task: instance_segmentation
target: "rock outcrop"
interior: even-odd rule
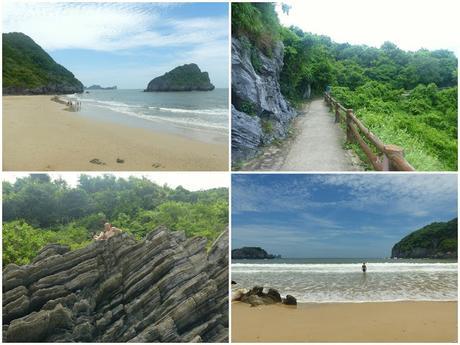
[[[296,298],[290,295],[287,295],[286,298],[282,298],[279,292],[275,289],[269,288],[267,292],[263,291],[263,287],[258,286],[254,286],[251,290],[247,291],[242,291],[241,289],[232,293],[232,301],[239,301],[250,304],[252,306],[268,305],[273,304],[280,303],[288,305],[297,305]]]
[[[279,258],[282,256],[278,256],[270,254],[269,254],[263,249],[259,247],[241,247],[243,248],[233,249],[231,253],[232,259],[270,259]]]
[[[200,68],[195,63],[187,64],[177,67],[161,76],[150,81],[147,87],[144,91],[148,92],[165,91],[210,91],[214,89],[214,85],[210,81],[209,76],[207,72],[201,72]]]
[[[171,232],[164,228],[158,228],[148,234],[144,241],[137,241],[126,232],[104,241],[95,241],[83,249],[72,251],[62,245],[47,245],[29,265],[21,266],[10,264],[3,271],[3,341],[10,342],[228,342],[228,231],[224,232],[207,251],[205,238],[186,238],[182,232]]]
[[[103,87],[99,85],[92,85],[88,87],[85,87],[86,90],[116,90],[117,88],[117,86],[105,87]]]
[[[458,220],[456,218],[446,222],[435,222],[411,233],[393,246],[391,256],[393,258],[457,258],[458,246]]]
[[[3,95],[63,94],[79,93],[83,92],[83,84],[68,70],[54,61],[44,50],[29,37],[21,32],[3,33]]]
[[[280,73],[283,66],[284,48],[282,42],[277,42],[270,57],[265,55],[245,38],[232,38],[232,162],[234,163],[254,157],[259,151],[261,146],[271,143],[275,139],[280,139],[286,137],[290,122],[297,112],[292,108],[281,93],[279,82]],[[257,66],[253,65],[253,61],[257,61]]]

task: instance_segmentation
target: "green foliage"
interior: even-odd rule
[[[273,131],[273,123],[268,119],[262,119],[261,121],[261,125],[263,132],[267,134],[271,134]]]
[[[239,108],[239,110],[251,116],[256,116],[257,114],[255,104],[249,101],[242,101],[238,108]]]
[[[39,46],[29,37],[21,33],[13,32],[13,33],[3,33],[3,88],[35,88],[50,85],[60,84],[83,89],[81,82],[76,79],[72,73],[57,63]]]
[[[102,231],[104,222],[109,222],[140,239],[156,227],[163,225],[172,230],[184,231],[187,236],[205,236],[211,243],[228,224],[228,188],[221,188],[192,192],[180,186],[174,189],[167,186],[160,186],[147,179],[131,177],[127,179],[118,179],[112,175],[92,177],[81,174],[78,187],[70,188],[61,180],[51,181],[47,175],[40,174],[17,179],[14,184],[3,182],[3,263],[27,264],[45,244],[52,243],[67,244],[73,249],[86,245],[95,233]]]
[[[371,81],[353,91],[345,87],[333,87],[332,93],[345,107],[354,109],[356,114],[369,129],[385,143],[398,145],[404,148],[406,158],[417,170],[436,171],[457,169],[457,87],[439,90],[435,84],[419,85],[414,89],[409,91],[395,89],[387,84]]]
[[[239,37],[247,37],[251,42],[255,46],[268,56],[272,56],[272,51],[276,42],[280,40],[279,32],[280,24],[275,9],[275,5],[272,3],[243,3],[232,3],[232,35]]]

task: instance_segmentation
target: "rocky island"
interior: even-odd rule
[[[103,87],[99,85],[95,84],[96,85],[92,85],[88,87],[85,87],[85,90],[116,90],[117,88],[117,86],[107,87]]]
[[[202,72],[196,64],[193,63],[187,64],[177,67],[161,76],[157,77],[150,81],[147,87],[144,91],[146,92],[169,91],[210,91],[214,89],[214,85],[210,81],[209,76],[207,72]]]
[[[237,249],[233,249],[231,254],[232,258],[237,260],[242,259],[270,259],[278,258],[282,257],[279,255],[275,255],[269,254],[263,249],[259,247],[244,247]]]
[[[207,239],[199,237],[186,238],[184,233],[160,227],[149,233],[142,242],[125,232],[103,241],[94,241],[84,248],[72,251],[66,246],[54,244],[45,246],[30,264],[22,266],[10,264],[3,269],[3,342],[228,342],[228,231],[223,232],[207,251]]]
[[[79,93],[83,92],[83,84],[69,71],[64,67],[57,63],[37,44],[28,36],[22,33],[15,32],[3,34],[3,95],[31,95],[62,94]]]
[[[457,258],[458,242],[457,238],[458,234],[458,219],[456,218],[446,222],[438,222],[432,223],[420,229],[413,232],[394,245],[392,249],[391,258],[450,258],[455,259]]]

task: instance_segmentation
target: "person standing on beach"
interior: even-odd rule
[[[363,263],[362,265],[362,269],[363,273],[366,273],[367,269],[366,263]]]

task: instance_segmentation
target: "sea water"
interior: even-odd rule
[[[366,259],[367,273],[361,271],[362,261],[355,259],[274,259],[272,260],[244,260],[232,262],[231,278],[238,283],[231,288],[250,288],[256,285],[275,288],[284,296],[288,294],[293,295],[300,302],[317,302],[322,303],[335,302],[434,301],[452,301],[457,300],[457,286],[458,264],[452,261],[428,260],[416,260]]]
[[[143,90],[91,90],[87,93],[68,95],[69,98],[81,100],[81,111],[77,114],[90,118],[105,121],[115,122],[136,127],[148,128],[210,141],[227,142],[228,138],[229,104],[228,95],[228,89],[216,89],[208,92],[193,91],[189,92],[143,92]]]

